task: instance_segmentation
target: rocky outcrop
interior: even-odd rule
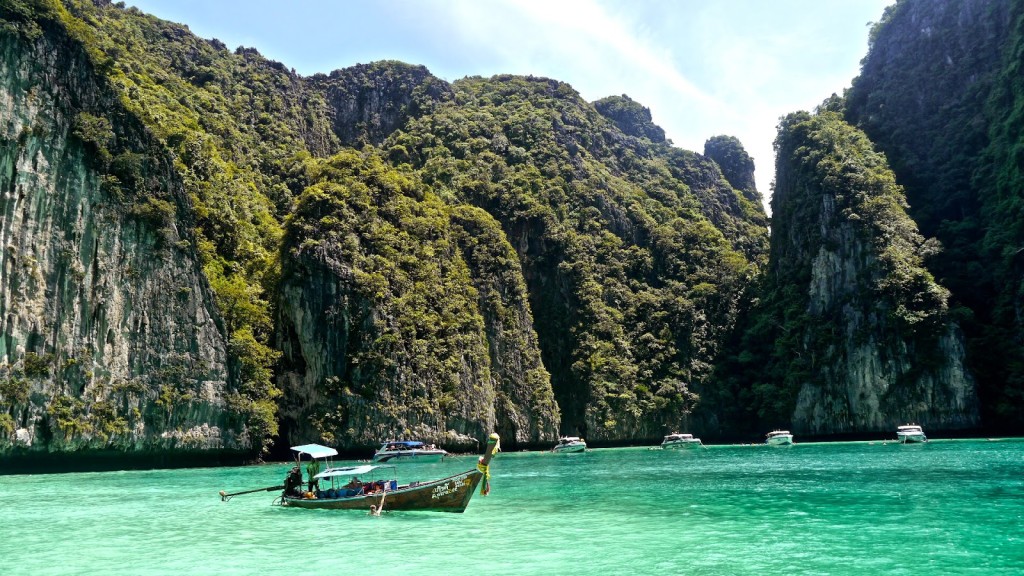
[[[736,137],[720,135],[706,140],[704,148],[704,155],[719,165],[725,178],[736,190],[740,190],[748,200],[755,202],[761,202],[761,194],[756,190],[755,173],[755,168],[753,160],[746,152],[741,143]]]
[[[343,145],[357,147],[367,144],[377,145],[411,118],[421,115],[436,103],[453,99],[452,90],[446,82],[431,75],[424,66],[415,66],[393,61],[381,61],[368,64],[361,64],[333,72],[329,75],[318,74],[311,77],[308,82],[314,90],[324,94],[334,132]]]
[[[750,200],[751,196],[759,198],[755,189],[752,193],[735,187],[733,183],[726,179],[719,165],[713,159],[694,152],[680,149],[671,149],[666,152],[669,170],[673,177],[686,184],[690,191],[700,204],[701,212],[734,246],[754,262],[763,262],[767,252],[766,231],[768,222],[760,200]],[[746,154],[737,139],[738,152]]]
[[[188,203],[167,156],[96,75],[81,46],[53,25],[33,40],[11,33],[0,34],[0,228],[0,404],[0,454],[91,449],[189,451],[197,449],[246,451],[252,446],[244,431],[232,423],[226,405],[227,384],[226,345],[207,285],[190,244]]]
[[[620,96],[610,96],[594,102],[594,106],[599,113],[609,119],[625,134],[636,137],[646,138],[656,143],[662,143],[666,141],[664,130],[653,122],[650,109],[633,100],[624,94]]]
[[[800,389],[793,415],[793,427],[799,431],[820,434],[891,431],[899,424],[916,422],[943,429],[971,428],[978,424],[978,401],[973,377],[966,368],[963,335],[955,323],[946,321],[925,340],[900,334],[888,317],[887,303],[877,301],[865,287],[865,280],[876,276],[879,265],[874,246],[858,234],[854,224],[837,214],[835,197],[822,194],[819,225],[813,228],[824,240],[811,261],[808,314],[813,319],[827,319],[839,340],[822,352],[819,372]]]

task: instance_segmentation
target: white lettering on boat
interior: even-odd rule
[[[470,484],[469,475],[466,473],[433,488],[431,498],[434,499],[442,498],[458,491],[461,486]]]

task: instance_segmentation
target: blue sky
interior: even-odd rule
[[[340,1],[320,0],[127,0],[145,12],[186,25],[198,36],[219,39],[232,48],[245,45],[306,75],[387,58],[425,65],[433,74],[450,81],[471,75],[530,74],[567,81],[589,101],[622,93],[650,108],[655,121],[679,147],[702,152],[705,139],[722,133],[738,137],[755,160],[758,189],[768,198],[774,170],[772,143],[779,117],[789,112],[811,109],[835,91],[840,94],[858,72],[860,59],[866,54],[869,23],[878,20],[891,0],[357,0]]]

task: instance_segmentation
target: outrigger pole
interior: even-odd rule
[[[267,492],[284,489],[284,485],[277,485],[279,486],[274,486],[243,491],[232,493],[227,493],[223,490],[219,492],[222,501],[227,502],[234,496],[259,492]]]

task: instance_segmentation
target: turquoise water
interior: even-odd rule
[[[233,468],[0,476],[0,575],[132,574],[305,575],[531,574],[853,574],[1024,574],[1024,442],[972,440],[902,446],[893,442],[800,444],[790,447],[716,446],[694,451],[665,451],[636,448],[593,450],[585,454],[501,453],[492,465],[492,495],[474,498],[465,514],[397,512],[375,517],[352,511],[306,511],[269,506],[275,495],[264,491],[222,503],[216,493],[279,484],[289,466],[278,464]],[[455,462],[401,465],[399,472],[402,481],[433,478],[472,467],[475,457]]]

